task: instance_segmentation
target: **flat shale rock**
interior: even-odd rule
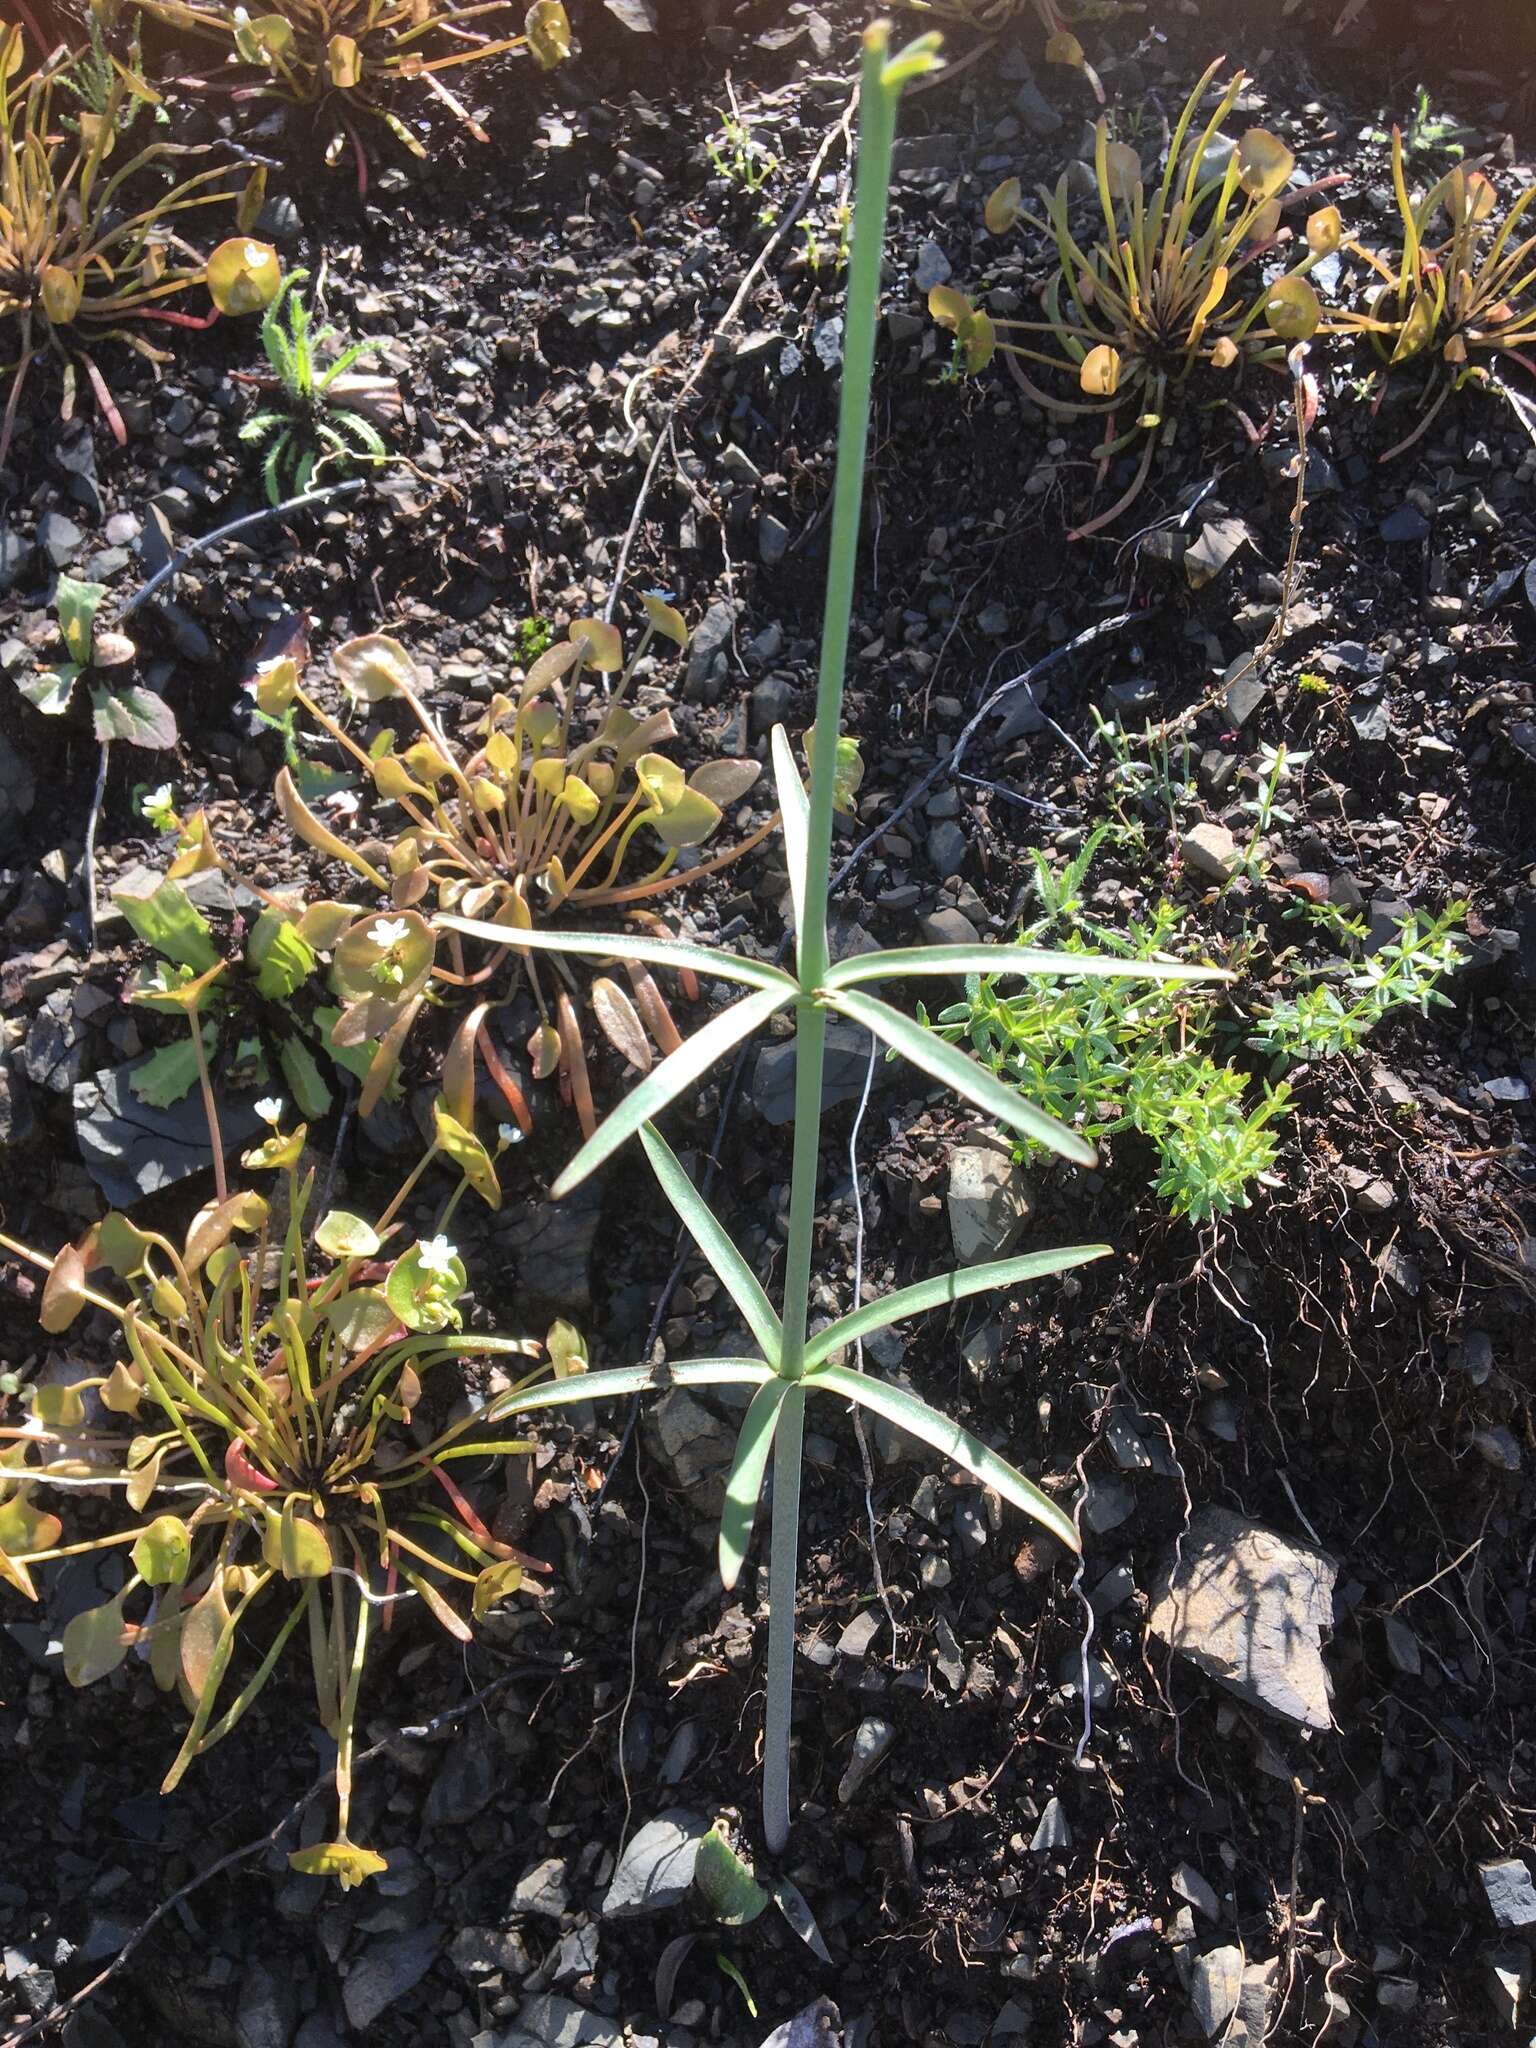
[[[1333,1727],[1328,1679],[1321,1653],[1322,1636],[1332,1628],[1332,1601],[1338,1566],[1328,1556],[1220,1507],[1197,1511],[1178,1549],[1164,1560],[1148,1621],[1151,1633],[1244,1700],[1296,1725],[1321,1731]]]

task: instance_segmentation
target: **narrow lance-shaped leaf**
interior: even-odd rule
[[[867,1029],[930,1076],[959,1093],[987,1115],[1021,1132],[1024,1136],[1077,1163],[1092,1167],[1097,1157],[1092,1144],[1030,1103],[1014,1088],[997,1079],[968,1056],[920,1024],[877,998],[840,990],[828,996],[830,1007]]]
[[[797,941],[803,929],[807,881],[809,824],[808,801],[783,725],[774,725],[771,738],[772,761],[782,816],[782,827]]]
[[[727,1592],[734,1588],[749,1548],[767,1462],[785,1401],[804,1402],[803,1390],[798,1384],[775,1378],[762,1384],[749,1406],[726,1479],[725,1500],[719,1529],[718,1546],[720,1576]]]
[[[871,1410],[933,1447],[1040,1523],[1075,1553],[1081,1547],[1071,1518],[1043,1492],[973,1434],[908,1392],[874,1377],[844,1368],[824,1366],[807,1375],[801,1384],[809,1391],[833,1391]]]
[[[790,976],[772,965],[691,943],[639,933],[578,933],[517,928],[445,913],[433,920],[438,927],[497,945],[602,958],[632,959],[738,982],[757,988],[794,992],[796,985]]]
[[[495,1399],[482,1413],[480,1420],[488,1424],[517,1414],[593,1400],[664,1390],[667,1385],[759,1385],[775,1376],[770,1367],[760,1361],[735,1357],[692,1361],[667,1367],[665,1379],[659,1379],[649,1366],[617,1368],[509,1391]]]
[[[895,1291],[852,1311],[809,1339],[806,1349],[807,1366],[814,1366],[848,1344],[910,1316],[978,1294],[1058,1273],[1110,1254],[1108,1245],[1084,1245],[1044,1251],[955,1271]]]
[[[654,1126],[646,1123],[640,1130],[640,1140],[664,1193],[740,1311],[768,1360],[777,1361],[783,1337],[780,1320],[764,1291],[742,1255],[684,1171],[675,1154]]]
[[[911,947],[860,954],[832,965],[823,984],[829,989],[839,989],[870,981],[911,976],[1019,975],[1149,979],[1166,982],[1229,981],[1235,978],[1230,972],[1213,966],[1166,961],[1131,961],[1114,957],[1021,946],[977,944]]]
[[[792,999],[788,989],[775,986],[743,998],[710,1020],[663,1061],[616,1106],[554,1182],[551,1194],[558,1200],[565,1196],[642,1126],[652,1119],[739,1042],[755,1031]]]

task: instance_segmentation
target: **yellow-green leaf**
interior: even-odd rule
[[[137,1633],[136,1628],[125,1622],[123,1608],[126,1592],[99,1606],[76,1615],[65,1627],[62,1638],[62,1658],[65,1677],[72,1686],[83,1687],[108,1674],[120,1665]]]
[[[1255,127],[1245,132],[1238,146],[1237,156],[1240,184],[1251,197],[1267,200],[1279,193],[1287,183],[1295,167],[1295,156],[1282,141],[1270,131]]]
[[[134,1543],[131,1554],[135,1570],[148,1585],[157,1586],[184,1583],[191,1558],[191,1537],[185,1522],[176,1516],[167,1514],[158,1517],[147,1526]]]

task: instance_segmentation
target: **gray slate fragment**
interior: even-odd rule
[[[1521,1932],[1536,1927],[1536,1891],[1529,1868],[1521,1857],[1488,1860],[1479,1865],[1479,1874],[1493,1919],[1502,1931]]]
[[[565,1861],[557,1856],[542,1861],[525,1873],[518,1883],[512,1895],[511,1908],[514,1913],[539,1915],[557,1920],[568,1910],[569,1900]]]
[[[1213,1887],[1200,1871],[1186,1861],[1173,1872],[1171,1882],[1174,1892],[1213,1922],[1219,1921],[1221,1916],[1220,1901]]]
[[[428,1794],[424,1814],[426,1825],[433,1828],[462,1826],[482,1811],[489,1802],[495,1788],[496,1766],[494,1737],[484,1724],[471,1724],[471,1728],[448,1748]]]
[[[498,2039],[497,2048],[622,2048],[623,2032],[619,2024],[584,2009],[570,2000],[549,1992],[526,1999],[519,2009],[516,2029]]]
[[[1070,1825],[1059,1798],[1052,1796],[1044,1808],[1029,1846],[1030,1854],[1040,1856],[1069,1849],[1073,1839]]]
[[[986,1141],[957,1148],[950,1158],[947,1192],[947,1210],[955,1256],[965,1266],[1006,1257],[1017,1243],[1035,1208],[1027,1181],[1013,1160],[1009,1146]]]
[[[297,2018],[297,1984],[291,1971],[274,1971],[258,1958],[247,1965],[242,1981],[236,2012],[236,2025],[245,2048],[289,2048]]]
[[[1488,1957],[1488,1992],[1500,2025],[1512,2030],[1517,2024],[1521,2001],[1530,1986],[1532,1962],[1529,1948],[1523,1945],[1513,1945],[1496,1951]]]
[[[1200,1956],[1194,1966],[1190,1992],[1195,2017],[1207,2039],[1213,2039],[1219,2034],[1236,2008],[1242,1987],[1244,1964],[1243,1950],[1235,1945],[1227,1945]]]
[[[210,1167],[212,1162],[203,1107],[197,1091],[167,1109],[153,1109],[133,1096],[128,1083],[144,1062],[102,1071],[74,1086],[73,1100],[77,1137],[85,1167],[110,1204],[125,1209],[147,1195]],[[222,1135],[230,1153],[252,1142],[264,1128],[250,1100],[223,1096],[219,1110]]]
[[[348,2022],[355,2032],[363,2035],[386,2010],[413,1989],[432,1966],[442,1946],[445,1928],[441,1923],[426,1923],[404,1934],[383,1935],[370,1942],[355,1961],[343,1982],[342,1995]]]
[[[708,1820],[688,1809],[669,1809],[640,1829],[626,1845],[600,1909],[604,1919],[637,1917],[663,1911],[682,1901],[691,1886],[698,1846],[709,1827]]]
[[[894,1724],[882,1717],[873,1715],[865,1718],[856,1730],[849,1762],[838,1787],[839,1804],[848,1805],[868,1778],[883,1760],[895,1742],[897,1732]]]
[[[758,2048],[844,2048],[839,2008],[823,1996],[777,2027],[758,2044]]]
[[[1183,834],[1181,841],[1181,853],[1186,864],[1200,876],[1221,883],[1228,881],[1239,865],[1239,854],[1233,834],[1223,825],[1213,822],[1202,822]]]
[[[1164,1559],[1148,1623],[1151,1633],[1241,1698],[1297,1725],[1325,1731],[1333,1725],[1320,1640],[1332,1626],[1332,1601],[1338,1565],[1327,1555],[1222,1508],[1208,1507],[1195,1513],[1178,1549]]]
[[[827,1026],[822,1099],[824,1109],[861,1099],[869,1061],[869,1034],[860,1026],[836,1018]],[[796,1054],[794,1038],[765,1045],[756,1057],[748,1092],[754,1110],[767,1122],[776,1126],[793,1120]],[[876,1058],[874,1087],[886,1085],[897,1069]]]

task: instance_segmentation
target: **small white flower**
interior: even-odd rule
[[[400,918],[388,919],[382,918],[375,921],[370,930],[369,936],[374,943],[386,949],[392,948],[406,938],[410,928],[407,920]]]
[[[514,1124],[503,1122],[498,1127],[498,1136],[503,1147],[508,1147],[521,1143],[524,1135],[520,1128]]]
[[[418,1265],[423,1272],[452,1279],[452,1263],[457,1256],[456,1249],[444,1235],[419,1241],[417,1249]]]
[[[268,1097],[258,1100],[254,1105],[255,1114],[262,1120],[275,1128],[281,1120],[284,1106],[283,1100],[277,1097]]]

